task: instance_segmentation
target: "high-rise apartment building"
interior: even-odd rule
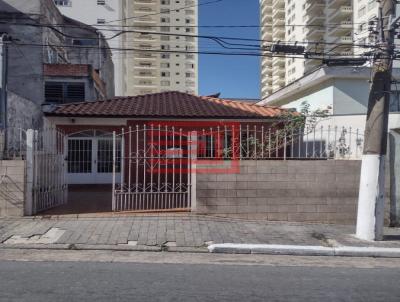
[[[125,47],[136,50],[131,52],[124,52],[125,61],[123,73],[124,82],[123,87],[126,95],[136,95],[167,91],[180,91],[194,94],[198,93],[198,49],[198,39],[191,36],[198,34],[198,17],[197,0],[128,0],[126,5],[125,16],[126,20],[125,25],[137,32],[123,35],[122,42]]]
[[[119,26],[123,23],[121,21],[125,7],[125,0],[54,0],[61,13],[66,16],[79,21],[83,23],[95,26],[107,39],[109,46],[112,50],[114,70],[115,91],[116,95],[123,95],[123,83],[122,72],[124,63],[121,59],[119,48],[123,47],[122,43],[121,36],[113,37],[117,31],[121,29]],[[96,40],[87,40],[87,45],[81,45],[84,46],[96,46]]]
[[[289,43],[294,44],[295,42],[302,43],[310,53],[322,53],[339,56],[347,57],[359,54],[367,50],[363,48],[353,47],[353,44],[362,44],[373,43],[368,30],[368,22],[375,19],[378,13],[376,0],[260,0],[261,16],[261,36],[267,45],[273,42]],[[263,98],[301,77],[321,65],[321,60],[313,59],[294,58],[287,54],[285,61],[266,53],[261,62],[261,75],[262,89],[261,93]]]
[[[372,21],[376,21],[378,14],[378,2],[370,0],[361,0],[357,1],[354,1],[353,8],[354,6],[354,12],[353,16],[354,20],[354,39],[355,43],[360,44],[370,44],[376,41],[370,36],[369,27],[369,22]],[[356,49],[355,53],[357,54],[366,50],[360,49]],[[375,27],[376,22],[374,24]]]
[[[198,17],[197,0],[78,0],[54,0],[63,14],[87,24],[95,25],[108,39],[109,44],[113,49],[113,59],[115,71],[115,79],[116,95],[136,95],[166,91],[178,91],[198,94],[198,39],[192,36],[198,34]],[[115,36],[119,30],[134,31]]]

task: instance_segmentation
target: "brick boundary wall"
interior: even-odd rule
[[[315,222],[341,224],[355,224],[356,220],[358,195],[361,161],[334,160],[322,161],[308,161],[292,160],[286,161],[264,160],[252,161],[240,161],[240,174],[198,173],[196,183],[197,204],[195,212],[199,213],[239,218],[254,219],[262,219],[272,221]],[[387,218],[389,217],[389,189],[387,188],[386,208]],[[206,165],[201,166],[201,160],[198,165],[204,169]],[[386,181],[389,183],[389,176]]]
[[[25,182],[25,161],[21,160],[0,160],[0,175],[2,179],[0,186],[0,217],[10,216],[13,217],[20,217],[24,215],[24,211],[25,191],[26,187]]]

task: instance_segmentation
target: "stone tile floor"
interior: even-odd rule
[[[354,226],[273,222],[243,220],[186,214],[166,214],[162,215],[141,215],[86,217],[63,216],[46,218],[45,217],[13,219],[9,218],[0,219],[0,244],[32,243],[49,244],[75,244],[111,246],[121,245],[187,247],[205,247],[211,243],[232,243],[306,245],[320,245],[333,246],[337,245],[358,246],[369,246],[400,247],[400,229],[396,228],[386,229],[387,240],[373,243],[357,240],[353,235],[355,230]]]

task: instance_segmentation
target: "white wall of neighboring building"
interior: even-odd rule
[[[318,127],[329,128],[342,127],[351,128],[356,131],[361,135],[364,133],[370,86],[370,68],[366,67],[352,68],[354,67],[323,67],[301,78],[279,91],[273,94],[258,104],[281,106],[287,108],[294,108],[300,111],[302,102],[307,102],[310,106],[310,111],[321,110],[327,110],[328,115],[319,122]],[[390,110],[389,129],[400,129],[400,98],[398,93],[392,93],[392,98]],[[393,69],[393,79],[400,79],[400,69]],[[398,89],[394,83],[392,89],[394,92]]]
[[[333,107],[334,95],[334,86],[327,86],[318,91],[307,94],[289,103],[281,105],[284,108],[292,108],[300,111],[303,103],[307,103],[310,107],[310,111],[323,110],[329,110]]]
[[[87,24],[97,27],[106,38],[110,38],[116,33],[110,30],[121,29],[115,26],[121,25],[121,22],[117,22],[107,23],[109,22],[122,19],[122,0],[106,0],[102,1],[94,0],[54,0],[63,15]],[[113,56],[114,70],[115,91],[116,95],[122,95],[122,63],[121,58],[117,50],[112,51]],[[122,48],[121,37],[117,37],[108,40],[109,46],[114,49]],[[104,26],[103,23],[109,24],[111,26]]]

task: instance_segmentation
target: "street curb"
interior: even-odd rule
[[[100,245],[78,244],[0,244],[0,249],[24,249],[29,250],[33,249],[40,250],[98,250],[121,251],[136,251],[157,252],[161,252],[162,248],[159,246],[148,246],[140,245],[136,246],[124,245]]]
[[[26,249],[51,250],[70,250],[70,244],[0,244],[0,250],[3,249]]]
[[[165,250],[169,252],[184,253],[209,253],[207,247],[167,247]]]
[[[369,247],[345,247],[347,246],[337,247],[311,246],[279,245],[248,244],[234,244],[227,243],[223,244],[213,244],[208,247],[210,253],[244,254],[254,254],[277,255],[313,256],[331,256],[354,257],[365,257],[388,258],[400,258],[400,248]]]
[[[19,249],[34,250],[32,249],[41,250],[75,250],[79,251],[88,250],[116,251],[132,251],[155,252],[167,252],[190,253],[208,253],[207,247],[171,247],[157,246],[135,245],[129,245],[121,244],[117,245],[79,244],[0,244],[0,249]]]
[[[78,244],[0,244],[0,249],[8,250],[13,249],[38,250],[78,250],[82,251],[87,250],[120,251],[166,252],[197,253],[206,253],[245,254],[283,255],[302,256],[327,256],[350,257],[364,257],[387,258],[400,258],[400,248],[368,247],[351,247],[347,246],[335,247],[313,246],[279,245],[249,244],[232,244],[226,243],[224,244],[215,244],[208,246],[208,252],[206,247],[173,247],[151,246],[139,245],[135,246],[127,245],[100,245]]]

